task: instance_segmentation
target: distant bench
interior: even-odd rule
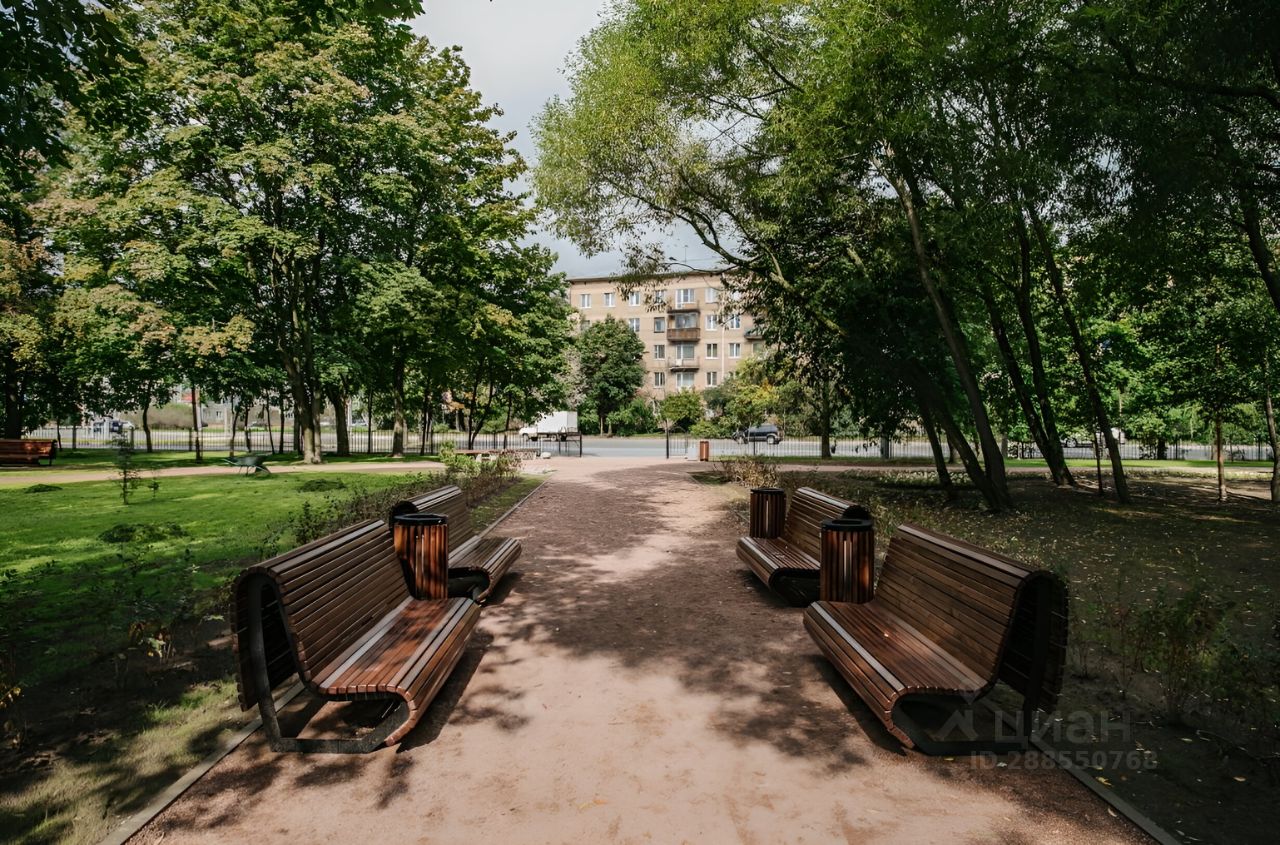
[[[867,512],[860,506],[807,487],[796,489],[788,504],[782,490],[768,491],[776,493],[781,513],[772,516],[777,522],[772,529],[761,532],[777,536],[751,536],[739,538],[736,555],[766,585],[794,605],[803,606],[817,598],[820,572],[820,544],[822,523],[828,520],[844,518],[868,518]],[[753,495],[753,507],[758,499],[757,490]]]
[[[40,439],[0,439],[0,464],[25,464],[40,465],[40,461],[47,461],[47,465],[51,466],[58,450],[56,440]]]
[[[805,627],[820,649],[896,738],[927,753],[944,754],[1023,747],[1036,709],[1052,710],[1061,690],[1067,639],[1067,596],[1062,580],[1048,571],[1031,571],[1016,561],[965,542],[909,523],[899,526],[891,541],[872,599],[864,604],[816,601],[804,613]],[[967,736],[934,738],[910,716],[913,703],[938,699],[951,706],[968,703],[989,692],[999,679],[1023,696],[1018,739],[986,741]]]
[[[437,513],[448,517],[448,574],[450,585],[450,595],[466,595],[479,602],[484,601],[520,556],[522,551],[519,541],[512,538],[477,536],[463,493],[457,486],[448,485],[395,504],[391,509],[390,520],[399,514],[418,513]]]
[[[259,454],[247,454],[243,456],[223,458],[225,465],[237,468],[256,475],[258,472],[271,473],[270,469],[265,465],[265,461],[271,456]]]
[[[421,600],[412,598],[385,522],[370,520],[245,569],[234,584],[233,623],[240,705],[245,711],[258,704],[271,748],[277,751],[332,752],[365,752],[400,741],[417,723],[461,657],[479,617],[480,607],[468,598]],[[395,707],[373,731],[361,738],[328,739],[283,736],[271,692],[296,674],[311,693],[328,700],[384,699]]]

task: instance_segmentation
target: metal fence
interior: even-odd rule
[[[550,439],[532,442],[514,433],[481,433],[469,447],[465,432],[440,432],[428,434],[425,444],[417,431],[406,433],[405,454],[434,454],[446,442],[458,449],[509,449],[534,447],[557,454],[582,455],[583,440],[576,435],[566,442]],[[926,437],[904,437],[887,440],[859,437],[832,437],[831,446],[833,457],[883,461],[899,459],[929,459],[933,455]],[[607,454],[623,446],[633,453],[676,458],[695,457],[700,439],[679,431],[662,438],[589,438],[586,447],[588,453]],[[760,441],[737,442],[727,438],[710,438],[712,456],[758,455],[782,458],[820,458],[821,452],[819,436],[785,436],[777,444]],[[1129,440],[1119,446],[1124,460],[1214,460],[1213,445],[1174,440],[1161,447]],[[31,432],[28,437],[58,439],[63,449],[114,449],[116,436],[100,428],[47,427]],[[298,452],[291,427],[283,431],[255,428],[235,432],[235,453]],[[355,430],[348,435],[351,454],[390,454],[394,432]],[[153,429],[151,438],[153,451],[193,451],[196,434],[190,429]],[[1224,457],[1228,462],[1265,461],[1272,459],[1268,443],[1260,439],[1250,442],[1224,444]],[[213,454],[230,452],[229,431],[206,429],[200,435],[203,450]],[[1008,441],[1003,444],[1007,458],[1036,460],[1042,457],[1034,443]],[[1095,460],[1095,446],[1088,441],[1067,440],[1063,452],[1068,459]],[[337,451],[337,435],[328,428],[321,435],[323,449],[330,454]],[[145,447],[145,433],[135,428],[123,431],[139,451]],[[1105,449],[1100,458],[1107,460]]]
[[[909,458],[932,459],[931,445],[926,437],[893,438],[888,440],[842,437],[831,437],[831,453],[833,457],[884,461]],[[816,436],[785,436],[775,444],[762,441],[739,442],[726,438],[710,438],[712,455],[717,457],[751,455],[781,458],[821,457],[821,439]],[[1132,440],[1119,444],[1122,460],[1213,460],[1215,456],[1213,444],[1173,441],[1162,445],[1141,443]],[[1225,443],[1223,451],[1226,462],[1269,461],[1273,457],[1267,441],[1259,439],[1248,443]],[[1110,458],[1101,443],[1093,444],[1069,439],[1063,446],[1064,456],[1069,459],[1094,460],[1100,456],[1104,463]],[[684,433],[671,433],[669,437],[669,457],[695,456],[700,439]],[[1003,444],[1007,458],[1037,460],[1043,457],[1034,443],[1008,441]]]
[[[139,451],[146,447],[146,434],[142,429],[129,428],[117,435],[101,428],[45,427],[30,432],[26,437],[58,440],[62,449],[111,449],[116,447],[118,437],[125,436]],[[520,435],[509,433],[479,433],[469,448],[466,433],[458,432],[429,433],[424,444],[419,432],[408,432],[405,441],[405,454],[434,453],[446,442],[458,449],[508,449],[529,445]],[[234,452],[298,452],[291,427],[283,431],[253,428],[235,432]],[[348,437],[351,454],[389,454],[393,443],[393,431],[352,431]],[[195,451],[196,433],[191,429],[153,429],[151,433],[152,451]],[[230,452],[232,447],[230,431],[206,429],[199,434],[203,450],[211,453]],[[327,452],[337,451],[337,434],[331,430],[324,430],[321,436],[323,449]],[[543,449],[567,451],[557,443],[545,443]],[[579,442],[566,444],[578,452],[581,446]]]

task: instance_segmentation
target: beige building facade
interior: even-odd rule
[[[641,393],[659,400],[679,390],[702,390],[719,385],[747,358],[764,352],[764,343],[756,319],[735,307],[736,298],[724,289],[721,273],[684,273],[660,275],[628,289],[617,276],[569,279],[569,302],[576,310],[580,328],[612,317],[628,325],[644,343],[646,377]]]

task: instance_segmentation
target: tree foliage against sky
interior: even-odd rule
[[[1151,283],[1241,291],[1219,283],[1248,265],[1255,289],[1274,296],[1280,83],[1275,5],[1241,0],[1221,8],[1185,2],[1134,2],[957,4],[930,0],[779,2],[772,0],[634,0],[617,5],[570,61],[571,96],[548,104],[537,125],[536,192],[558,231],[589,251],[628,246],[640,273],[663,268],[643,242],[649,228],[683,221],[736,275],[745,307],[767,319],[769,339],[797,360],[829,373],[873,430],[891,428],[906,415],[931,435],[942,475],[941,442],[950,444],[993,509],[1010,505],[998,433],[1019,432],[1039,446],[1057,483],[1074,484],[1060,445],[1071,432],[1099,432],[1109,457],[1115,494],[1128,499],[1119,443],[1122,397],[1140,381],[1144,343],[1125,343],[1125,332],[1141,329],[1134,292]],[[1216,248],[1190,273],[1167,243],[1187,233]],[[1257,355],[1248,371],[1220,371],[1259,408],[1265,406]],[[1204,393],[1173,400],[1217,407]]]
[[[532,415],[561,401],[567,369],[568,310],[550,252],[526,242],[533,218],[527,203],[509,187],[526,166],[489,122],[496,112],[471,89],[468,69],[455,50],[437,50],[400,20],[420,9],[416,2],[317,3],[306,0],[151,0],[120,15],[106,7],[101,31],[75,30],[85,57],[76,79],[93,82],[94,49],[120,41],[131,87],[127,121],[108,122],[95,116],[109,101],[103,89],[71,88],[51,94],[31,190],[20,200],[27,233],[0,229],[5,252],[23,260],[6,270],[0,340],[6,376],[5,430],[18,432],[51,416],[151,408],[181,382],[208,398],[228,398],[239,412],[272,394],[292,409],[305,459],[321,460],[321,415],[331,406],[339,418],[338,449],[347,450],[346,409],[355,395],[383,397],[394,431],[393,452],[403,453],[412,416],[428,424],[447,400],[464,409],[472,436],[494,415]],[[17,155],[36,141],[6,136],[6,153]]]

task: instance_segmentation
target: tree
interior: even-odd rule
[[[706,409],[701,394],[693,390],[681,390],[666,396],[661,403],[661,409],[662,417],[676,427],[686,431],[696,423],[703,420],[706,415]]]
[[[592,403],[596,411],[599,433],[604,435],[608,416],[630,402],[643,383],[645,370],[642,361],[645,350],[643,343],[627,324],[610,317],[586,327],[577,340],[578,381],[582,395]]]

